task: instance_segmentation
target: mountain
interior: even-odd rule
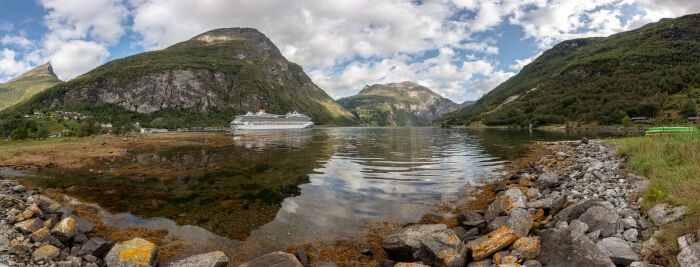
[[[12,79],[6,83],[0,83],[0,111],[19,102],[28,99],[34,95],[48,88],[61,82],[54,73],[50,63],[46,63],[27,72],[16,78]]]
[[[476,101],[464,101],[463,103],[459,104],[458,103],[458,108],[461,108],[466,107],[472,105],[476,103]]]
[[[357,123],[355,117],[340,106],[313,82],[304,72],[302,67],[285,59],[275,45],[263,34],[252,28],[226,28],[209,31],[162,50],[147,52],[112,61],[72,80],[55,86],[8,110],[22,113],[40,109],[57,109],[83,112],[104,121],[114,121],[118,114],[128,114],[132,120],[153,127],[178,127],[216,125],[228,125],[235,115],[264,108],[271,113],[287,113],[295,110],[309,115],[316,124],[348,125]]]
[[[495,88],[472,105],[448,114],[437,120],[434,124],[453,125],[463,125],[478,122],[488,125],[504,125],[583,124],[619,124],[624,116],[634,117],[638,116],[653,117],[657,123],[677,123],[685,119],[679,112],[680,107],[688,103],[698,105],[700,100],[700,14],[693,14],[673,19],[665,19],[634,30],[603,37],[577,39],[561,42],[545,52],[517,74]]]
[[[377,84],[365,87],[356,95],[339,99],[337,101],[340,105],[349,110],[359,118],[362,123],[374,126],[425,126],[443,114],[457,109],[458,105],[450,100],[439,95],[427,88],[411,82],[400,82],[402,83]]]

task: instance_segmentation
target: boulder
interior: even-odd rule
[[[624,239],[630,242],[636,242],[638,239],[638,231],[634,228],[633,228],[626,230],[623,234]]]
[[[391,266],[393,267],[430,267],[432,266],[422,264],[420,263],[401,262],[400,262],[396,263],[394,263],[396,264]]]
[[[542,263],[540,261],[536,260],[528,260],[524,262],[522,266],[525,267],[542,267]]]
[[[609,267],[613,264],[609,257],[597,247],[594,243],[590,241],[586,235],[575,231],[552,229],[547,229],[539,235],[542,241],[542,250],[539,259],[545,266],[568,266]]]
[[[184,256],[180,257],[171,258],[166,260],[158,266],[165,267],[225,267],[228,263],[228,258],[223,252],[219,251],[215,251],[208,253],[200,254],[187,257]]]
[[[29,236],[32,241],[33,242],[37,242],[41,243],[46,242],[57,247],[62,248],[66,246],[63,244],[53,236],[51,234],[50,229],[45,226],[40,229],[36,231]]]
[[[7,249],[9,254],[17,255],[21,256],[24,255],[29,252],[32,247],[32,245],[29,240],[30,239],[25,239],[22,241],[9,241],[8,244]]]
[[[522,237],[515,241],[511,247],[512,250],[510,254],[520,259],[530,260],[531,259],[536,259],[540,254],[542,249],[541,245],[541,241],[539,237],[535,236],[528,237]]]
[[[608,237],[598,241],[597,246],[605,253],[606,253],[615,264],[627,266],[633,262],[638,261],[639,259],[638,255],[633,251],[625,240],[615,237]]]
[[[532,226],[533,221],[531,215],[527,210],[520,208],[514,208],[510,210],[510,215],[506,224],[512,229],[518,232],[518,237],[527,236]]]
[[[78,231],[81,233],[87,233],[91,232],[94,228],[95,224],[83,218],[77,216],[73,214],[68,214],[70,215],[65,215],[64,214],[63,219],[70,217],[76,220],[76,222],[78,227]]]
[[[99,237],[92,237],[86,242],[82,245],[80,251],[78,252],[78,256],[92,255],[100,258],[104,256],[112,247],[113,243],[112,242]]]
[[[491,259],[488,259],[484,260],[471,262],[466,266],[468,267],[490,267],[494,266],[492,263]]]
[[[499,216],[505,215],[505,211],[507,207],[507,204],[505,200],[501,198],[497,198],[489,204],[486,211],[484,215],[484,219],[489,222],[495,218]]]
[[[694,233],[690,233],[680,237],[678,237],[677,241],[680,249],[684,249],[684,248],[689,246],[699,241],[697,237],[696,237]]]
[[[616,233],[619,221],[619,215],[613,211],[601,206],[593,206],[580,216],[579,219],[582,222],[586,223],[589,227],[589,231],[601,230],[601,236],[606,237],[610,236]]]
[[[509,218],[509,216],[499,216],[490,221],[490,222],[488,225],[488,230],[490,231],[494,231],[501,228],[501,227],[506,226]]]
[[[511,188],[506,191],[504,195],[507,205],[506,212],[507,212],[512,208],[526,208],[527,206],[527,196],[518,188]]]
[[[522,237],[521,233],[508,226],[505,226],[492,232],[487,235],[470,242],[467,245],[471,251],[473,259],[477,261],[484,259],[496,252],[508,246],[520,237]]]
[[[468,211],[464,213],[459,215],[458,214],[457,220],[459,225],[461,225],[466,228],[469,229],[473,227],[481,227],[485,228],[486,222],[481,214],[475,211]]]
[[[32,260],[36,262],[41,261],[48,261],[48,260],[57,258],[60,254],[60,250],[56,247],[52,245],[46,245],[36,249],[32,254]]]
[[[462,249],[464,246],[460,239],[449,229],[444,229],[429,233],[421,238],[421,248],[427,253],[416,253],[416,255],[424,255],[428,257],[421,257],[418,259],[430,265],[439,267],[443,266],[448,267],[463,267],[467,259],[467,251]]]
[[[626,217],[620,220],[621,223],[624,228],[624,229],[628,229],[636,227],[636,221],[634,218],[630,217]]]
[[[14,226],[17,230],[25,234],[30,234],[44,227],[44,223],[41,219],[37,218],[33,218],[16,224]]]
[[[574,220],[573,219],[569,225],[569,229],[570,229],[573,231],[577,231],[585,234],[588,230],[589,226],[585,223],[577,219]]]
[[[672,207],[666,204],[657,204],[648,210],[648,216],[655,224],[659,225],[663,225],[677,220],[684,216],[687,211],[687,208],[683,206],[676,207]]]
[[[64,242],[69,240],[73,237],[79,233],[77,225],[77,221],[72,217],[68,217],[63,219],[56,224],[52,230],[52,234],[56,236],[60,241]]]
[[[130,267],[151,266],[155,266],[156,260],[157,248],[155,244],[140,238],[135,238],[124,242],[116,244],[107,254],[104,259],[106,266],[111,267]]]
[[[696,267],[700,266],[700,242],[697,242],[694,244],[684,248],[677,256],[678,263],[682,267]]]
[[[251,261],[239,265],[239,267],[254,267],[263,266],[286,267],[303,267],[303,265],[297,260],[295,256],[291,254],[278,251],[266,254],[255,259]]]
[[[555,172],[551,171],[545,171],[539,175],[537,180],[534,183],[534,185],[541,189],[549,188],[554,187],[558,184],[558,180],[559,180],[558,176]]]
[[[467,230],[462,227],[458,226],[453,229],[454,233],[463,241],[471,238],[479,234],[479,229],[476,227],[470,228],[472,229]]]
[[[306,250],[301,247],[298,247],[295,251],[293,255],[299,260],[301,264],[305,266],[308,265],[309,261],[309,257],[307,252],[306,251]]]
[[[568,222],[574,219],[577,219],[591,207],[595,206],[595,201],[591,200],[581,200],[560,210],[555,216],[559,221],[566,221]]]
[[[629,265],[629,267],[664,267],[662,266],[638,261],[639,262],[634,262]]]
[[[413,255],[417,250],[421,248],[421,238],[426,234],[440,230],[447,229],[446,225],[442,224],[431,224],[425,225],[421,224],[417,224],[398,229],[383,238],[382,245],[386,252],[389,254],[390,258],[401,261],[413,261],[414,259]]]

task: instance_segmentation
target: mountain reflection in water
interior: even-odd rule
[[[528,153],[525,144],[545,140],[579,139],[583,134],[588,137],[607,136],[615,133],[529,131],[525,130],[416,128],[316,128],[309,129],[236,134],[223,140],[214,139],[198,140],[199,144],[155,150],[142,150],[117,160],[107,160],[96,165],[77,170],[61,169],[40,169],[38,177],[26,177],[44,188],[58,188],[82,201],[97,204],[112,213],[126,212],[127,221],[119,223],[176,229],[181,233],[191,232],[201,235],[207,231],[177,226],[182,225],[198,226],[218,235],[259,246],[262,252],[282,248],[287,244],[341,238],[356,238],[375,221],[415,221],[430,209],[432,201],[459,194],[465,183],[493,173],[505,163]]]

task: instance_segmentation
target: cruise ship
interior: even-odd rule
[[[264,109],[260,109],[257,113],[254,114],[250,112],[244,115],[236,116],[234,120],[230,124],[232,130],[249,130],[282,129],[297,129],[310,127],[314,124],[309,117],[295,111],[284,115],[270,114],[266,113]]]

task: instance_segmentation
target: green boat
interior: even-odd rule
[[[688,127],[655,127],[647,129],[645,133],[646,136],[653,135],[675,134],[677,133],[695,133],[699,130],[695,127],[690,126]]]

